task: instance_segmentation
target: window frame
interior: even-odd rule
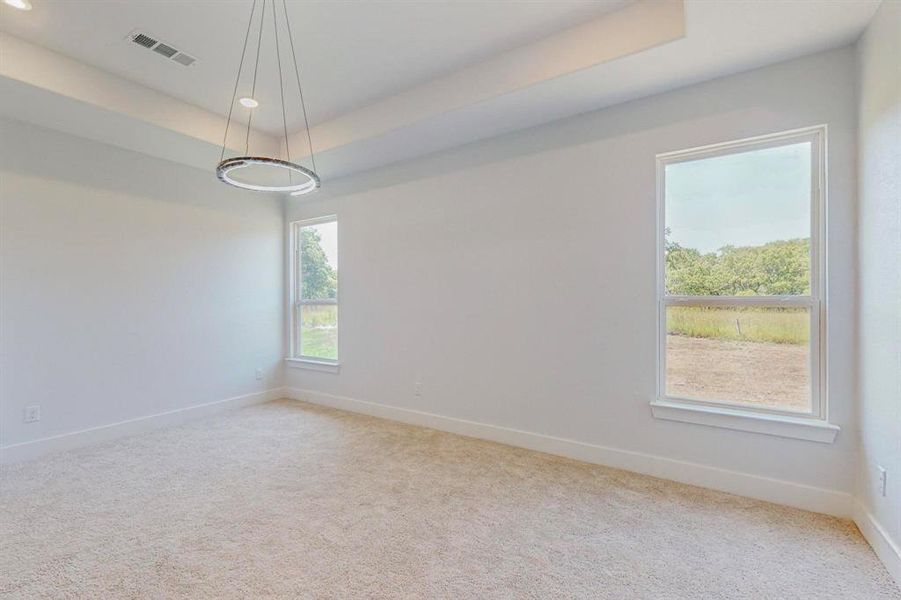
[[[657,197],[657,278],[656,282],[657,322],[657,395],[652,404],[654,415],[663,418],[761,432],[760,421],[812,425],[825,428],[831,435],[810,434],[794,435],[789,431],[775,434],[832,442],[839,428],[828,423],[828,402],[826,370],[826,249],[825,245],[826,187],[826,125],[815,126],[656,155]],[[673,164],[805,142],[811,142],[810,257],[810,294],[805,296],[694,296],[668,295],[665,288],[666,166]],[[755,406],[745,403],[677,397],[666,395],[666,309],[672,306],[742,306],[807,308],[810,316],[810,335],[809,350],[811,403],[809,412],[802,412]],[[758,421],[748,424],[749,419]]]
[[[339,306],[339,324],[340,322],[340,268],[338,285],[334,299],[302,299],[302,282],[301,228],[334,222],[338,228],[338,215],[324,215],[324,216],[294,221],[289,224],[290,230],[289,250],[290,254],[289,279],[289,355],[286,361],[292,366],[332,372],[337,372],[340,358],[340,342],[338,346],[338,358],[334,359],[304,355],[300,353],[301,343],[301,331],[298,314],[303,306]],[[340,337],[340,324],[337,332]]]

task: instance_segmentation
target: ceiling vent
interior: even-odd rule
[[[151,48],[158,43],[158,41],[142,33],[138,33],[137,35],[132,36],[132,41],[138,44],[147,48]]]
[[[192,66],[197,60],[195,57],[191,56],[171,45],[160,41],[159,39],[139,30],[133,30],[126,38],[135,44],[144,48],[151,50],[165,58],[173,61],[183,66]]]
[[[179,53],[171,57],[173,61],[177,62],[185,66],[189,66],[196,62],[195,58],[183,53]]]
[[[176,49],[163,43],[159,43],[152,49],[156,52],[168,58],[170,58],[179,52]]]

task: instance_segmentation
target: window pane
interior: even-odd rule
[[[337,222],[333,221],[327,223],[305,226],[300,229],[301,297],[306,300],[337,299]]]
[[[719,296],[810,295],[811,159],[811,142],[793,144],[670,164],[665,166],[666,292],[671,295]]]
[[[790,411],[809,412],[811,408],[809,337],[810,333],[810,314],[807,308],[689,307],[671,307],[666,308],[666,396],[711,401],[722,401]]]
[[[337,360],[338,356],[337,335],[337,319],[338,307],[334,305],[301,305],[299,309],[300,335],[299,346],[300,356],[332,360]]]

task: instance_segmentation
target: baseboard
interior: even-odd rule
[[[54,452],[69,450],[130,435],[140,434],[163,427],[177,425],[201,417],[240,407],[271,401],[286,396],[283,387],[267,390],[137,418],[17,444],[0,447],[0,464],[7,464],[36,458]]]
[[[601,446],[519,430],[460,419],[297,388],[285,388],[286,397],[311,403],[501,443],[684,483],[844,518],[852,518],[853,498],[849,493],[826,489],[632,451]]]
[[[895,542],[871,513],[856,499],[854,505],[854,521],[864,537],[869,543],[897,584],[901,587],[901,545]]]

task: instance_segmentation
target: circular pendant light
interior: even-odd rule
[[[264,157],[241,156],[227,159],[220,162],[216,170],[218,179],[230,185],[244,189],[256,191],[285,192],[295,195],[299,195],[311,192],[319,187],[320,181],[315,172],[303,166],[283,160]],[[291,184],[282,186],[269,184],[257,184],[232,176],[232,172],[251,167],[255,165],[267,166],[285,170],[290,174],[298,174],[299,183],[293,183],[293,176]]]
[[[281,2],[284,21],[292,57],[300,103],[307,135],[311,169],[292,161],[288,132],[285,96],[285,82],[283,77],[279,33],[278,13],[276,0],[253,0],[231,103],[229,110],[219,163],[216,168],[217,178],[227,184],[246,190],[287,193],[294,195],[308,194],[320,188],[320,179],[317,174],[308,118],[302,89],[291,27],[285,0]],[[272,26],[278,71],[283,123],[285,157],[255,156],[250,153],[250,136],[254,111],[261,106],[255,95],[266,12],[270,3],[272,11]],[[248,111],[244,144],[244,156],[225,157],[232,120],[236,102]],[[256,52],[250,95],[238,98],[238,90],[256,14],[258,1],[262,5],[259,17]],[[280,176],[257,181],[241,176],[245,173],[261,171],[280,172]],[[288,183],[276,183],[275,179],[285,178]]]

